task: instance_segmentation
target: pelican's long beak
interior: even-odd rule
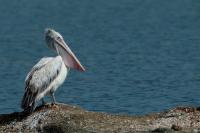
[[[80,71],[85,71],[85,69],[81,64],[80,62],[68,46],[65,42],[64,39],[60,38],[59,39],[55,39],[56,44],[55,42],[55,44],[57,53],[61,56],[66,66],[71,67],[69,68],[74,68]]]

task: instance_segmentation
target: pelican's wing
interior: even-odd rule
[[[54,58],[52,57],[45,57],[43,58],[35,65],[33,67],[29,73],[28,73],[26,77],[25,82],[29,81],[28,80],[34,72],[35,71],[41,68],[48,62]]]
[[[26,83],[25,88],[25,92],[22,101],[21,106],[22,108],[31,112],[34,110],[35,106],[35,102],[38,102],[35,100],[40,100],[36,98],[38,95],[45,91],[51,82],[56,78],[60,71],[60,69],[62,65],[62,58],[59,56],[58,56],[54,58],[42,58],[32,69],[28,74],[25,81]]]

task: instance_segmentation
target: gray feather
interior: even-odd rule
[[[25,110],[31,112],[34,110],[37,100],[36,100],[38,95],[44,91],[57,76],[58,75],[62,65],[62,60],[59,60],[62,58],[55,58],[50,57],[46,58],[42,58],[32,69],[28,74],[25,81],[26,85],[25,88],[25,92],[21,103],[21,107]]]

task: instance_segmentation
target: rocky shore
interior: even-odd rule
[[[47,105],[43,106],[37,108],[35,112],[30,115],[25,114],[22,112],[17,112],[10,114],[0,114],[0,132],[27,132],[60,133],[74,133],[72,132],[81,133],[124,133],[147,132],[155,132],[164,133],[179,132],[184,133],[192,132],[196,133],[200,132],[200,108],[196,107],[178,107],[165,112],[158,113],[141,116],[126,116],[109,114],[105,113],[93,112],[82,109],[78,107],[64,104],[60,104],[56,106]]]

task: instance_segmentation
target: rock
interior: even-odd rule
[[[0,132],[25,132],[62,133],[69,133],[73,132],[82,133],[128,133],[132,133],[144,131],[147,132],[170,133],[175,131],[181,133],[194,132],[198,132],[200,128],[200,109],[193,107],[178,107],[165,112],[152,114],[141,116],[134,116],[116,115],[104,113],[93,112],[82,109],[78,107],[64,104],[60,104],[54,107],[47,105],[38,107],[34,113],[28,115],[22,112],[17,112],[10,114],[4,114],[0,115]]]
[[[181,131],[182,129],[180,126],[173,124],[171,128],[172,129],[175,131]]]
[[[158,128],[154,130],[153,129],[152,133],[168,133],[173,132],[173,130],[166,128]]]

